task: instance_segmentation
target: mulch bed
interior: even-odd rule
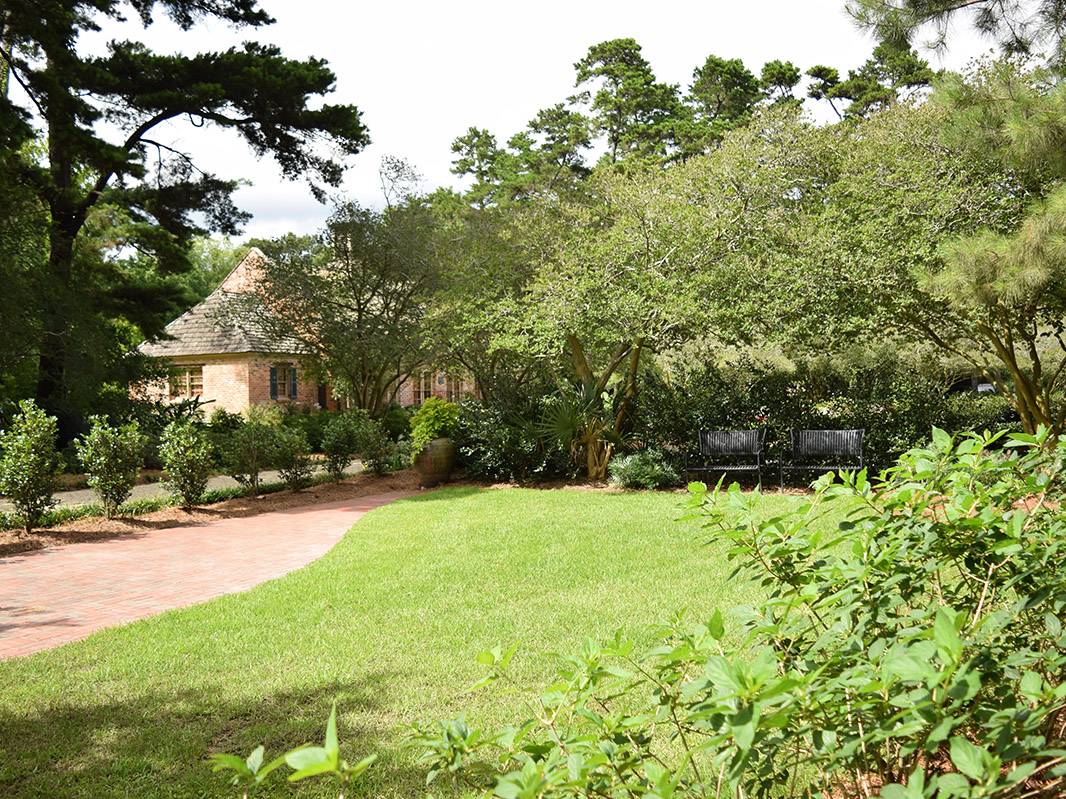
[[[412,469],[381,477],[369,474],[360,474],[336,483],[321,484],[298,492],[282,491],[254,498],[241,497],[185,511],[179,508],[169,508],[133,517],[119,517],[109,520],[99,517],[85,517],[52,528],[36,530],[28,535],[19,530],[0,530],[0,557],[74,543],[105,540],[133,533],[194,525],[225,518],[251,516],[263,513],[396,491],[418,490],[418,475]]]

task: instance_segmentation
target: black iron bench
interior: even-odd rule
[[[755,472],[761,486],[761,475],[764,464],[766,427],[747,430],[699,430],[699,461],[694,464],[690,462],[686,471],[693,473],[708,472]]]
[[[780,468],[782,488],[784,484],[785,472],[837,471],[843,469],[861,469],[863,465],[863,441],[865,430],[861,429],[839,430],[794,430],[790,431],[790,452],[788,460],[782,459]]]

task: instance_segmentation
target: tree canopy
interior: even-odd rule
[[[1042,0],[1038,2],[1014,0],[848,0],[847,8],[861,25],[875,30],[880,37],[901,45],[928,30],[932,31],[931,46],[942,48],[946,45],[952,22],[964,16],[976,31],[997,41],[1005,54],[1026,56],[1047,53],[1052,61],[1061,65],[1066,54],[1063,48],[1063,35],[1066,30],[1066,2],[1062,0]]]
[[[19,90],[0,97],[0,182],[19,187],[39,202],[48,222],[39,307],[37,400],[58,417],[66,436],[80,423],[69,373],[84,357],[75,319],[108,314],[108,305],[136,298],[145,313],[151,308],[158,289],[111,265],[107,282],[90,277],[103,267],[99,249],[81,246],[94,217],[115,221],[110,251],[132,248],[151,255],[161,276],[187,270],[189,242],[209,229],[235,235],[246,217],[231,201],[236,181],[204,172],[189,154],[170,144],[166,132],[183,118],[196,127],[216,127],[234,131],[258,156],[272,156],[286,178],[306,180],[317,197],[340,182],[343,164],[336,157],[357,153],[369,138],[354,106],[311,102],[333,91],[336,78],[322,59],[291,60],[273,45],[250,42],[221,51],[190,55],[156,53],[139,41],[112,41],[103,55],[85,50],[82,33],[98,30],[102,19],[120,20],[132,12],[147,26],[164,13],[183,30],[215,20],[241,28],[258,28],[272,21],[254,0],[73,0],[52,4],[14,0],[5,4],[1,56]],[[42,155],[26,156],[26,146],[41,141]],[[154,335],[160,323],[152,321],[143,332]],[[90,295],[83,287],[96,283],[101,291]],[[163,302],[164,319],[172,307]]]

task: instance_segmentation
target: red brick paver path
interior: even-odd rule
[[[78,543],[0,558],[0,658],[24,655],[86,637],[92,632],[251,587],[305,565],[328,551],[361,516],[371,509],[407,495],[401,491],[273,512],[248,517],[224,519],[206,524],[149,531],[97,542]]]

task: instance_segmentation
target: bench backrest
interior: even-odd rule
[[[700,453],[705,456],[730,455],[744,455],[753,456],[762,452],[766,433],[765,428],[750,430],[700,430],[699,435]]]
[[[839,456],[861,458],[864,433],[864,429],[838,430],[794,430],[790,431],[793,458]]]

